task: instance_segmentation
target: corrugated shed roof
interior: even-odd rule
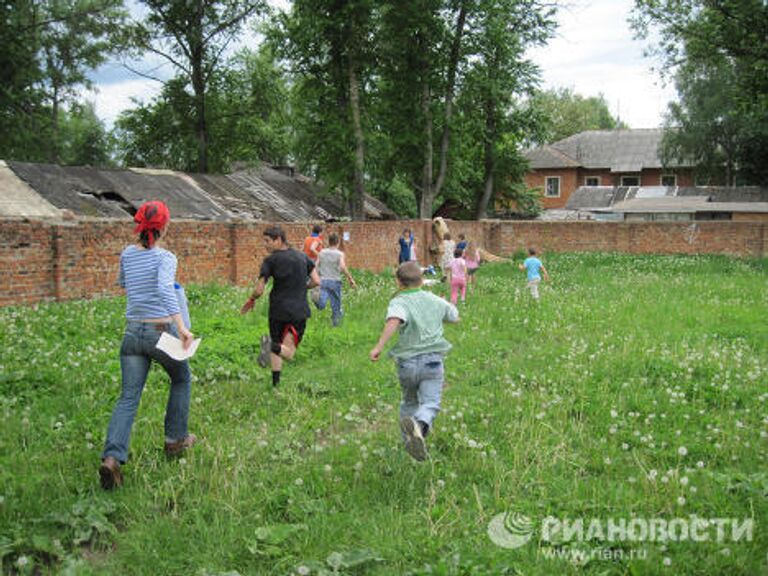
[[[644,187],[579,187],[570,196],[566,205],[567,210],[594,210],[613,207],[617,209],[623,201],[660,199],[661,205],[671,197],[671,206],[678,199],[684,203],[686,198],[697,202],[702,198],[706,199],[710,204],[743,204],[747,205],[768,202],[768,188],[752,187],[664,187],[660,186]]]
[[[227,176],[237,185],[246,190],[258,206],[269,207],[274,213],[278,221],[286,221],[325,220],[337,217],[339,213],[336,207],[317,197],[312,189],[290,177],[268,168],[243,170]]]
[[[602,209],[612,212],[636,213],[641,212],[688,213],[694,213],[702,210],[708,202],[708,196],[691,196],[687,197],[636,198],[622,201],[615,204],[607,209]]]
[[[20,180],[4,161],[0,161],[0,216],[9,217],[40,218],[61,218],[61,211],[41,197],[28,185],[24,181]]]
[[[661,168],[662,164],[659,155],[659,147],[664,133],[664,129],[635,129],[633,130],[605,130],[581,132],[559,141],[530,151],[525,154],[534,169],[549,168],[565,168],[579,166],[589,169],[609,169],[613,172],[632,173],[649,168]],[[687,163],[676,163],[676,167],[691,166]]]
[[[707,194],[713,202],[768,202],[768,188],[762,188],[758,186],[723,187],[708,186],[706,187],[681,187],[677,188],[677,196],[686,196]]]
[[[244,170],[228,175],[190,174],[168,170],[146,169],[111,170],[88,167],[67,167],[55,165],[9,162],[5,180],[0,172],[0,191],[3,197],[9,197],[11,189],[24,188],[29,192],[25,205],[50,205],[52,210],[65,209],[79,216],[123,218],[131,217],[144,202],[150,199],[162,199],[176,218],[224,221],[234,219],[280,221],[326,220],[341,218],[346,211],[338,203],[322,196],[318,187],[305,177],[285,174],[266,166]],[[364,204],[367,217],[377,219],[393,219],[397,216],[381,202],[368,195]],[[6,206],[7,215],[15,215]],[[0,203],[0,216],[4,213]]]

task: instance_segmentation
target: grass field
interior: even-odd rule
[[[249,291],[227,287],[187,287],[195,331],[204,340],[192,364],[194,376],[190,427],[203,441],[181,459],[167,461],[162,450],[166,379],[158,368],[151,372],[134,430],[124,489],[108,494],[99,489],[97,469],[107,423],[120,386],[118,353],[125,305],[124,298],[0,309],[0,551],[4,573],[235,575],[258,574],[766,574],[768,565],[768,262],[725,258],[563,254],[544,259],[553,281],[543,287],[540,305],[532,305],[522,273],[507,263],[481,267],[477,289],[460,309],[462,321],[445,329],[454,348],[447,360],[443,410],[430,437],[431,461],[419,465],[399,446],[397,376],[390,360],[371,363],[366,355],[377,339],[394,286],[392,277],[358,273],[359,289],[345,291],[347,317],[341,329],[331,329],[330,310],[313,315],[295,361],[285,367],[280,389],[272,389],[269,372],[255,365],[259,335],[267,329],[265,300],[247,317],[237,313]],[[678,520],[689,526],[697,519],[738,519],[740,534],[703,524],[706,539],[610,538],[596,530],[544,539],[542,526],[547,517],[574,524]],[[498,545],[489,537],[488,524],[504,512],[502,535],[521,531],[526,516],[535,529],[529,542],[513,550]]]

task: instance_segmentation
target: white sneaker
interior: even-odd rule
[[[262,335],[260,342],[260,352],[257,359],[258,364],[263,368],[267,367],[270,361],[271,345],[271,338],[267,335]]]
[[[311,289],[310,292],[310,297],[315,306],[318,306],[320,301],[321,292],[321,288],[318,286],[316,287]]]
[[[420,424],[415,418],[409,416],[401,418],[400,427],[405,437],[405,449],[416,461],[425,461],[427,457],[427,452],[425,443]]]

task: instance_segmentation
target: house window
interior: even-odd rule
[[[640,185],[640,178],[637,176],[621,176],[621,186],[625,187],[638,186]]]
[[[661,181],[660,179],[661,186],[672,187],[677,186],[676,179],[676,175],[672,174],[666,175],[661,175]]]
[[[558,176],[556,177],[546,177],[545,182],[545,197],[560,197],[560,177]]]
[[[585,186],[592,187],[596,186],[600,186],[600,177],[596,176],[592,177],[586,177],[585,180]]]

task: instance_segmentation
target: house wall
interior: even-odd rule
[[[732,221],[737,222],[768,222],[768,214],[764,213],[751,213],[747,212],[743,213],[735,212],[732,215]]]
[[[579,186],[578,181],[578,169],[553,169],[551,170],[537,170],[529,172],[525,177],[524,181],[527,188],[535,188],[541,190],[542,201],[542,205],[544,209],[564,208],[571,193]],[[560,177],[560,197],[544,197],[545,183],[547,177]]]
[[[564,209],[569,197],[577,188],[583,186],[587,177],[600,177],[600,186],[620,186],[622,176],[636,176],[638,173],[613,173],[608,169],[567,168],[569,169],[545,169],[533,170],[525,175],[524,180],[526,187],[539,189],[542,196],[542,204],[545,209]],[[641,186],[660,186],[662,174],[677,173],[677,186],[694,186],[693,172],[689,169],[666,170],[658,169],[646,169],[639,174]],[[556,198],[544,197],[545,179],[551,176],[559,176],[561,180],[560,196]]]
[[[8,220],[0,220],[0,306],[31,303],[49,300],[67,300],[121,294],[117,283],[119,256],[125,245],[134,241],[133,224],[125,221],[95,220],[60,223]],[[543,251],[613,251],[633,253],[723,253],[741,256],[765,256],[768,252],[768,222],[731,221],[682,223],[650,222],[635,223],[506,221],[448,222],[453,237],[462,233],[496,255],[509,255],[533,245]],[[179,280],[183,283],[215,283],[245,286],[255,282],[265,251],[261,235],[267,223],[213,223],[194,221],[172,221],[165,246],[177,255],[179,262]],[[329,225],[324,232],[349,233],[349,241],[342,243],[350,267],[380,272],[397,264],[397,240],[404,227],[411,227],[416,237],[420,263],[429,263],[433,239],[431,221],[390,221],[386,222],[354,222]],[[301,246],[313,223],[281,224],[293,246]]]

